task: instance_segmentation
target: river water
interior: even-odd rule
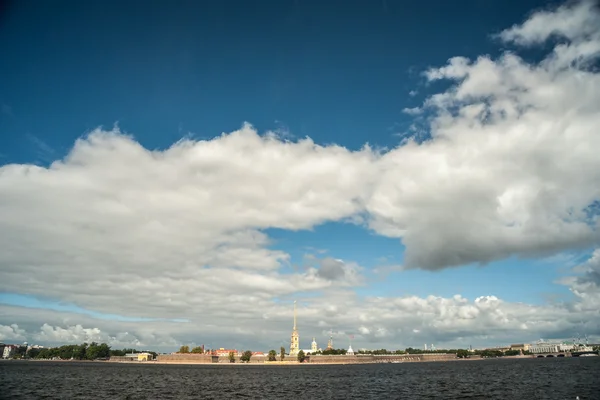
[[[254,365],[186,365],[56,362],[0,361],[0,399],[261,399],[455,399],[576,399],[600,399],[600,357],[556,359],[503,359],[471,361],[388,364],[276,366]]]

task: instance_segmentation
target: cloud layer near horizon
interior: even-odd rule
[[[432,270],[504,259],[511,256],[533,257],[592,247],[599,244],[600,158],[600,75],[595,67],[600,53],[600,17],[597,9],[588,1],[535,14],[497,36],[508,45],[533,46],[560,39],[545,59],[532,65],[508,50],[498,60],[483,56],[473,61],[458,56],[424,74],[429,81],[445,79],[455,82],[449,90],[430,96],[419,110],[431,138],[421,144],[409,139],[390,151],[376,151],[367,146],[356,152],[337,145],[321,146],[308,139],[287,142],[271,132],[261,136],[250,125],[207,141],[183,140],[164,150],[150,150],[118,130],[96,130],[77,141],[68,155],[47,168],[31,165],[0,166],[0,291],[21,293],[60,300],[97,312],[154,318],[189,318],[197,324],[205,317],[219,323],[205,332],[233,331],[224,321],[247,320],[253,334],[260,335],[265,318],[286,318],[290,311],[273,300],[294,293],[325,293],[304,311],[308,326],[323,331],[338,329],[359,332],[366,341],[407,337],[406,329],[434,340],[444,335],[451,340],[514,329],[559,332],[584,317],[598,317],[597,267],[590,266],[587,273],[568,282],[579,300],[559,308],[508,304],[490,295],[477,300],[428,298],[359,299],[350,288],[364,282],[359,265],[331,260],[292,274],[283,272],[291,256],[271,247],[265,228],[309,229],[330,220],[361,224],[382,236],[397,238],[406,246],[404,267]],[[22,328],[3,316],[0,335],[23,337]],[[175,342],[180,324],[175,324],[165,343]],[[63,329],[41,326],[47,337],[63,337],[48,330]],[[65,324],[83,335],[89,329]],[[578,317],[567,318],[574,309]]]

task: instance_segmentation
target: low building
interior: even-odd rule
[[[510,350],[524,351],[528,351],[530,346],[529,344],[511,344],[510,346]]]
[[[134,361],[138,362],[145,361],[150,361],[154,360],[154,355],[151,353],[146,352],[142,352],[140,353],[130,353],[126,354],[123,356],[112,356],[108,359],[111,361],[120,362],[129,362]]]
[[[534,345],[529,346],[529,351],[534,354],[551,353],[559,353],[568,352],[573,350],[573,345],[571,344],[561,343],[543,342],[539,342]]]
[[[229,349],[221,348],[217,350],[213,350],[212,355],[221,356],[229,356],[229,355],[232,351],[234,354],[234,356],[236,356],[240,355],[237,349]]]
[[[2,358],[7,359],[13,357],[19,347],[18,345],[14,345],[6,344],[8,345],[4,345],[3,353],[2,354]]]
[[[498,351],[505,352],[511,349],[510,347],[500,347],[500,346],[498,347],[488,348],[484,350],[493,351]]]
[[[137,353],[137,361],[152,361],[153,359],[153,354],[151,353],[144,352],[142,353]]]

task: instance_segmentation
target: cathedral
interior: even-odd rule
[[[290,350],[289,352],[290,356],[297,356],[300,350],[299,343],[299,335],[297,327],[297,318],[296,305],[296,301],[294,301],[294,322],[290,345]],[[314,354],[320,350],[317,345],[316,339],[313,336],[313,341],[312,341],[310,350],[301,350],[306,354]]]
[[[290,352],[288,353],[292,356],[297,356],[297,355],[299,351],[299,336],[296,323],[296,301],[294,301],[294,320],[293,329],[291,337]]]

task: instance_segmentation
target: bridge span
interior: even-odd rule
[[[532,357],[537,358],[548,358],[559,357],[561,358],[566,357],[570,357],[573,355],[569,352],[564,352],[560,353],[539,353],[532,355]]]
[[[600,355],[600,351],[587,350],[585,351],[574,351],[570,352],[552,353],[542,353],[534,354],[533,357],[540,358],[564,357],[576,357],[592,355],[592,356],[596,356]]]

